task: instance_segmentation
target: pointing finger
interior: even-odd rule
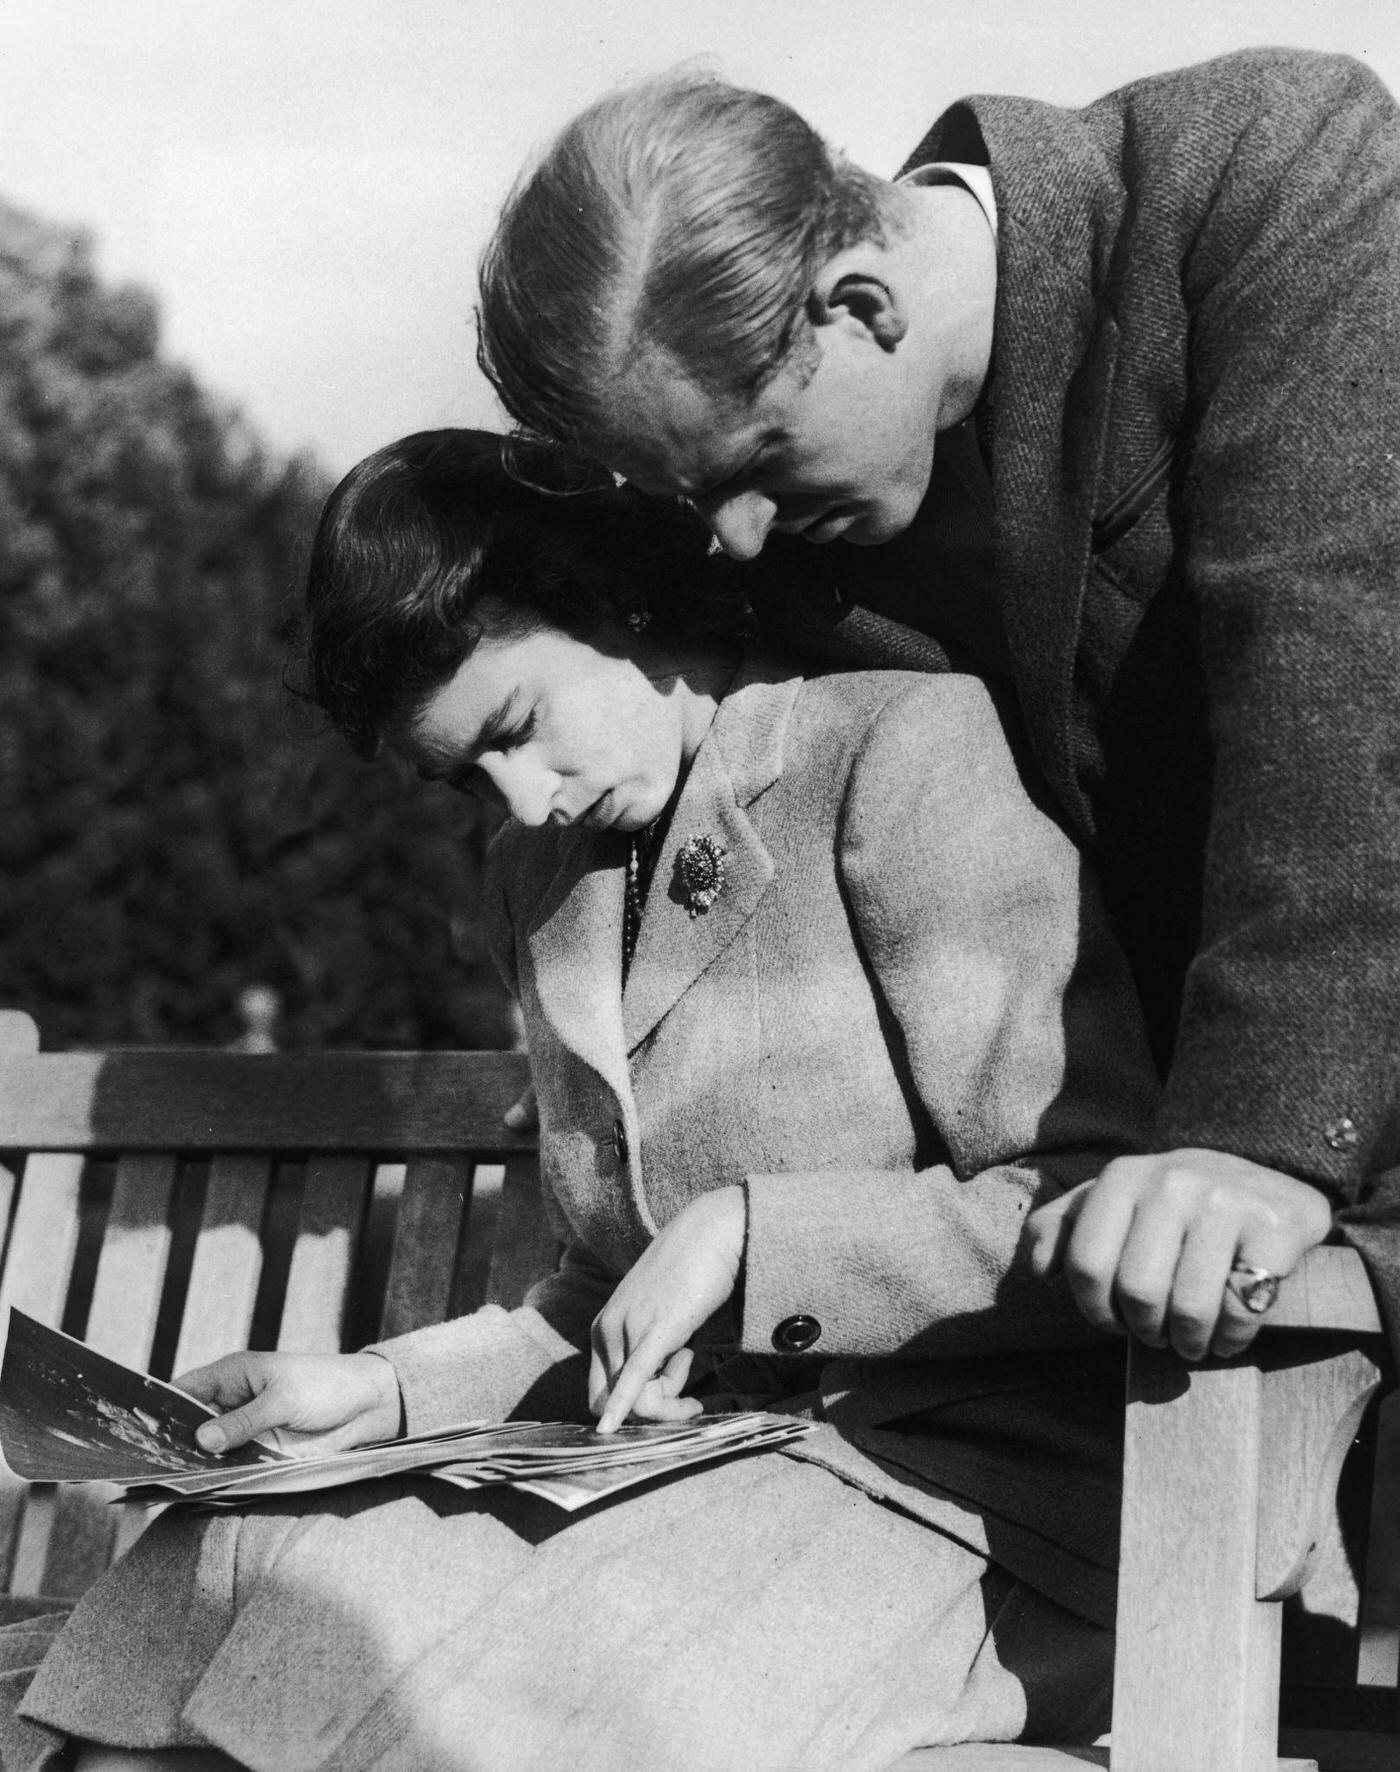
[[[1045,1278],[1058,1271],[1079,1211],[1082,1205],[1085,1187],[1093,1184],[1085,1184],[1035,1209],[1028,1217],[1024,1233],[1032,1269],[1040,1277]]]

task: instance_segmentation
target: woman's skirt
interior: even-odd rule
[[[51,1760],[70,1737],[135,1748],[212,1745],[257,1772],[879,1772],[912,1747],[970,1740],[1089,1740],[1107,1724],[1112,1634],[1073,1615],[957,1542],[812,1463],[774,1452],[722,1462],[573,1515],[507,1489],[465,1493],[427,1477],[351,1488],[222,1514],[169,1509],[63,1623],[28,1622],[0,1631],[0,1759],[6,1772],[30,1772]]]

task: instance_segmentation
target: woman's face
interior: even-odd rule
[[[492,633],[489,608],[481,611],[485,635],[453,677],[430,697],[399,746],[425,779],[440,780],[498,804],[526,826],[581,823],[592,829],[639,830],[660,814],[698,741],[688,731],[687,704],[674,676],[648,676],[627,647],[583,642],[549,626],[516,638]]]

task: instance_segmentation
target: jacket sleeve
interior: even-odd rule
[[[1348,1203],[1366,1191],[1366,1177],[1400,1159],[1393,1108],[1400,1071],[1400,312],[1400,110],[1366,68],[1338,57],[1283,59],[1262,81],[1183,272],[1191,323],[1192,437],[1183,510],[1187,573],[1199,602],[1214,768],[1200,945],[1188,973],[1179,1037],[1153,1142],[1159,1148],[1201,1145],[1233,1151],[1324,1185]]]
[[[569,1247],[557,1272],[533,1287],[524,1304],[511,1311],[489,1304],[465,1316],[372,1345],[394,1368],[403,1402],[405,1431],[414,1435],[468,1420],[590,1420],[586,1395],[590,1325],[616,1285],[579,1246]]]
[[[1142,1146],[1158,1092],[1128,974],[1074,845],[1026,796],[986,689],[969,677],[917,680],[886,704],[865,735],[849,774],[837,858],[856,928],[945,1160],[919,1171],[754,1174],[749,1177],[742,1338],[747,1351],[772,1352],[776,1327],[791,1316],[812,1317],[821,1327],[814,1354],[935,1357],[1075,1345],[1095,1339],[1063,1288],[1034,1278],[1019,1251],[1029,1209],[1095,1173],[1110,1157]]]

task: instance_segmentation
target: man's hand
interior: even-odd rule
[[[689,1370],[688,1341],[700,1326],[731,1297],[738,1280],[747,1226],[744,1190],[736,1184],[707,1193],[692,1201],[663,1229],[623,1279],[593,1324],[589,1406],[599,1418],[598,1432],[612,1432],[632,1413],[653,1420],[678,1420],[700,1412],[700,1402],[678,1395]]]
[[[230,1355],[176,1378],[177,1387],[226,1413],[196,1429],[196,1440],[205,1451],[222,1453],[261,1438],[285,1451],[306,1456],[394,1438],[399,1432],[401,1403],[396,1374],[388,1360],[374,1354],[329,1355],[243,1352]]]
[[[1033,1267],[1043,1276],[1061,1270],[1085,1317],[1101,1329],[1126,1330],[1151,1347],[1170,1344],[1187,1360],[1238,1354],[1251,1343],[1264,1319],[1247,1311],[1226,1282],[1236,1261],[1283,1276],[1331,1230],[1331,1206],[1325,1194],[1311,1185],[1236,1156],[1203,1148],[1116,1159],[1100,1175],[1031,1213],[1026,1229]]]

